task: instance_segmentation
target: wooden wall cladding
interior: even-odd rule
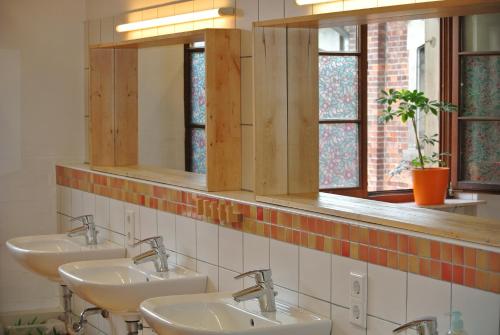
[[[207,140],[207,188],[212,191],[241,190],[241,148],[240,77],[241,73],[240,56],[240,30],[221,30],[211,29],[206,32],[205,38],[206,50],[206,80],[207,114],[206,134]]]
[[[299,28],[290,29],[278,28],[265,28],[255,27],[254,32],[254,48],[255,126],[255,194],[260,195],[275,195],[305,193],[317,193],[319,189],[318,104],[318,50],[317,29]]]

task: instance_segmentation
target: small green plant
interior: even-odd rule
[[[418,111],[422,112],[426,115],[430,113],[436,116],[441,112],[453,112],[457,110],[457,106],[443,101],[431,100],[424,95],[424,93],[416,90],[411,91],[404,89],[399,90],[389,89],[388,91],[382,90],[382,96],[376,101],[380,104],[384,104],[385,108],[379,118],[379,123],[387,123],[399,117],[402,123],[411,122],[415,136],[416,148],[418,153],[417,157],[410,161],[404,161],[390,174],[397,174],[410,167],[423,169],[431,165],[437,164],[443,167],[444,163],[441,157],[449,154],[439,154],[435,151],[431,156],[427,156],[422,153],[425,145],[435,146],[439,141],[439,135],[435,134],[431,136],[425,135],[419,138],[417,130],[417,123]]]
[[[47,331],[44,327],[37,327],[38,325],[46,323],[45,322],[38,322],[38,317],[35,316],[31,321],[27,321],[24,325],[21,318],[17,319],[15,323],[14,322],[14,327],[18,328],[22,328],[22,326],[27,326],[25,332],[26,335],[43,335],[47,334],[54,335],[62,335],[54,328],[52,329]],[[6,329],[5,335],[9,335],[11,331],[7,330]],[[18,332],[14,331],[14,334],[18,334]],[[29,326],[33,326],[34,327],[29,327]]]

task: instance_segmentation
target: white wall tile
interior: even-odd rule
[[[348,308],[350,304],[350,273],[352,272],[362,274],[367,274],[368,270],[367,263],[349,258],[333,255],[332,258],[332,292],[331,301],[335,304]]]
[[[176,250],[177,252],[190,257],[196,257],[196,224],[193,219],[181,216],[176,216]]]
[[[133,214],[135,226],[134,224],[134,237],[137,241],[141,239],[141,235],[140,214],[140,206],[133,204],[124,202],[124,230],[125,228],[125,219],[128,212],[132,212]]]
[[[109,213],[110,229],[115,232],[122,234],[124,234],[124,228],[125,226],[124,221],[124,203],[120,201],[113,199],[109,199]]]
[[[71,189],[71,216],[73,217],[77,217],[83,215],[84,215],[83,208],[83,192],[79,190],[75,189]],[[75,222],[75,226],[81,225],[81,223]]]
[[[250,191],[254,189],[254,151],[253,138],[254,140],[253,126],[242,125],[242,189]]]
[[[254,117],[253,114],[253,57],[247,57],[245,58],[241,58],[241,124],[252,125]]]
[[[95,220],[95,197],[94,193],[82,192],[82,212],[86,215],[93,215]]]
[[[299,273],[299,266],[298,262],[299,254],[298,246],[274,240],[270,240],[270,267],[273,273],[274,282],[279,285],[292,290],[297,291],[298,289]]]
[[[451,292],[451,284],[446,282],[409,273],[408,276],[408,291],[407,314],[407,322],[421,317],[434,316],[438,318],[438,334],[445,334],[449,328],[450,324]]]
[[[312,15],[313,10],[313,6],[311,5],[298,5],[296,4],[296,0],[285,0],[285,18],[301,16]]]
[[[303,308],[309,311],[324,317],[330,318],[331,310],[330,312],[330,307],[331,305],[327,302],[302,294],[299,294],[299,307]]]
[[[96,195],[95,198],[95,219],[96,225],[101,226],[99,227],[109,228],[110,226],[109,206],[109,198],[98,195]]]
[[[59,185],[56,185],[56,211],[60,213],[62,213],[62,199],[63,187]]]
[[[224,292],[236,292],[242,289],[243,289],[243,279],[235,279],[233,278],[240,274],[239,273],[221,268],[219,268],[219,291]]]
[[[379,319],[374,317],[368,316],[367,319],[367,335],[388,335],[393,334],[392,331],[400,325],[394,323]]]
[[[284,0],[259,0],[259,21],[284,18]]]
[[[274,288],[277,293],[276,298],[279,301],[281,301],[294,306],[298,306],[299,302],[298,292],[276,285],[275,284]]]
[[[219,265],[224,268],[238,272],[243,272],[243,236],[242,232],[220,226],[219,231]]]
[[[346,308],[331,304],[332,333],[334,335],[366,335],[366,330],[350,323],[349,318],[350,309]],[[390,335],[391,333],[385,334]]]
[[[140,227],[141,235],[141,239],[157,236],[158,235],[157,214],[157,210],[141,206],[139,207]],[[149,246],[146,246],[146,250],[149,249]]]
[[[299,251],[299,292],[326,301],[330,301],[331,293],[331,267],[332,263],[330,254],[312,249],[301,247]]]
[[[176,253],[176,260],[177,264],[184,267],[189,269],[193,271],[197,271],[197,262],[195,258],[189,257],[178,253],[177,255]]]
[[[244,272],[248,271],[262,269],[266,269],[270,267],[269,262],[270,243],[270,239],[264,237],[246,233],[243,234],[244,260]]]
[[[407,273],[376,265],[368,264],[368,286],[367,284],[368,297],[367,306],[368,314],[390,321],[401,324],[405,322],[406,318],[406,303],[407,281]]]
[[[171,213],[160,211],[159,210],[157,214],[158,218],[158,235],[163,236],[164,242],[167,249],[175,251],[176,249],[176,244],[175,221],[175,215]]]
[[[197,259],[210,263],[214,265],[218,265],[218,251],[219,247],[218,238],[219,240],[218,231],[218,225],[213,224],[201,221],[196,221],[197,227]]]
[[[218,271],[218,267],[211,264],[200,261],[197,261],[197,272],[208,276],[207,281],[207,285],[206,292],[217,292],[218,290],[219,275]]]
[[[61,187],[61,213],[67,215],[71,216],[71,209],[72,211],[71,202],[71,189],[67,187]]]
[[[471,335],[475,334],[488,335],[499,335],[500,301],[500,295],[458,285],[452,285],[452,311],[461,311],[464,323],[464,328],[467,333]]]

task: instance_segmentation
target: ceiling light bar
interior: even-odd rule
[[[335,2],[338,0],[295,0],[296,4],[299,5],[305,5],[316,4],[330,2]]]
[[[223,8],[218,8],[207,10],[165,17],[141,21],[134,22],[118,25],[116,27],[116,32],[126,32],[138,30],[158,27],[176,24],[196,21],[205,20],[216,18],[224,16],[234,15],[234,8],[228,7]]]

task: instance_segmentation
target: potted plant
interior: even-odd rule
[[[404,161],[395,169],[395,173],[399,173],[405,169],[411,168],[412,173],[414,197],[417,205],[436,205],[443,204],[445,199],[449,178],[449,168],[445,167],[445,162],[441,159],[441,155],[435,152],[430,156],[423,155],[423,150],[426,145],[433,146],[438,143],[438,133],[431,136],[425,135],[421,137],[418,136],[417,125],[418,111],[426,115],[430,113],[436,116],[441,112],[452,112],[457,110],[456,106],[447,102],[431,100],[424,95],[424,93],[416,90],[411,91],[404,89],[400,90],[390,89],[387,91],[382,91],[382,96],[376,101],[386,107],[379,118],[379,122],[386,123],[399,118],[403,124],[410,121],[414,132],[415,140],[418,156],[410,161]]]

